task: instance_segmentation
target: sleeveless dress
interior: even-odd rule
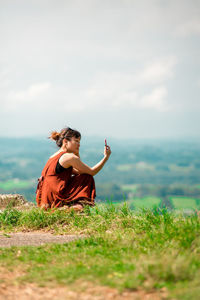
[[[72,175],[72,167],[65,169],[60,173],[56,174],[56,167],[57,163],[60,158],[65,152],[63,151],[48,160],[45,166],[42,171],[41,177],[38,179],[38,183],[36,191],[36,200],[38,207],[51,208],[61,207],[65,205],[72,205],[76,203],[81,203],[79,204],[94,206],[94,200],[96,196],[95,184],[93,176],[88,174],[84,174]]]

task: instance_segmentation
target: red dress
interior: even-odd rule
[[[56,170],[56,166],[59,159],[65,152],[63,151],[48,160],[42,172],[41,176],[38,180],[38,184],[36,192],[36,199],[37,205],[48,208],[60,207],[66,205],[70,205],[76,203],[87,204],[93,206],[94,204],[94,200],[96,195],[95,184],[93,176],[86,174],[72,175],[72,167],[67,168],[57,175]]]

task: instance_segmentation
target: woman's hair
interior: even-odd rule
[[[63,139],[65,139],[69,141],[70,141],[72,137],[79,138],[81,138],[81,133],[76,130],[72,129],[69,127],[65,128],[63,128],[60,132],[60,133],[56,131],[51,132],[51,135],[49,137],[50,139],[55,140],[58,147],[61,147],[63,143]]]

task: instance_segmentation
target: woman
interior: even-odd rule
[[[110,147],[106,145],[104,149],[104,158],[94,166],[90,167],[82,162],[79,155],[79,151],[81,135],[79,132],[68,127],[63,129],[59,133],[55,131],[51,133],[50,139],[55,140],[57,145],[60,149],[49,158],[42,172],[41,176],[38,180],[38,184],[36,192],[36,200],[38,206],[45,209],[50,208],[61,207],[65,205],[73,207],[76,210],[82,210],[84,205],[88,205],[93,206],[96,194],[95,189],[95,183],[93,177],[95,175],[100,171],[108,159],[111,153]]]

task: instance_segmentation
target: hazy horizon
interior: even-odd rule
[[[200,136],[182,136],[176,137],[178,136],[158,137],[128,137],[118,137],[95,135],[82,135],[81,141],[89,139],[90,140],[94,139],[98,141],[98,143],[101,139],[103,144],[106,137],[108,144],[110,140],[111,141],[118,142],[122,141],[131,142],[143,142],[148,141],[152,142],[161,141],[161,142],[174,141],[180,142],[189,141],[200,143]],[[14,140],[21,139],[33,139],[46,140],[51,142],[53,143],[55,142],[48,139],[48,135],[38,135],[24,136],[26,135],[20,136],[6,136],[0,135],[0,139],[16,139]]]

